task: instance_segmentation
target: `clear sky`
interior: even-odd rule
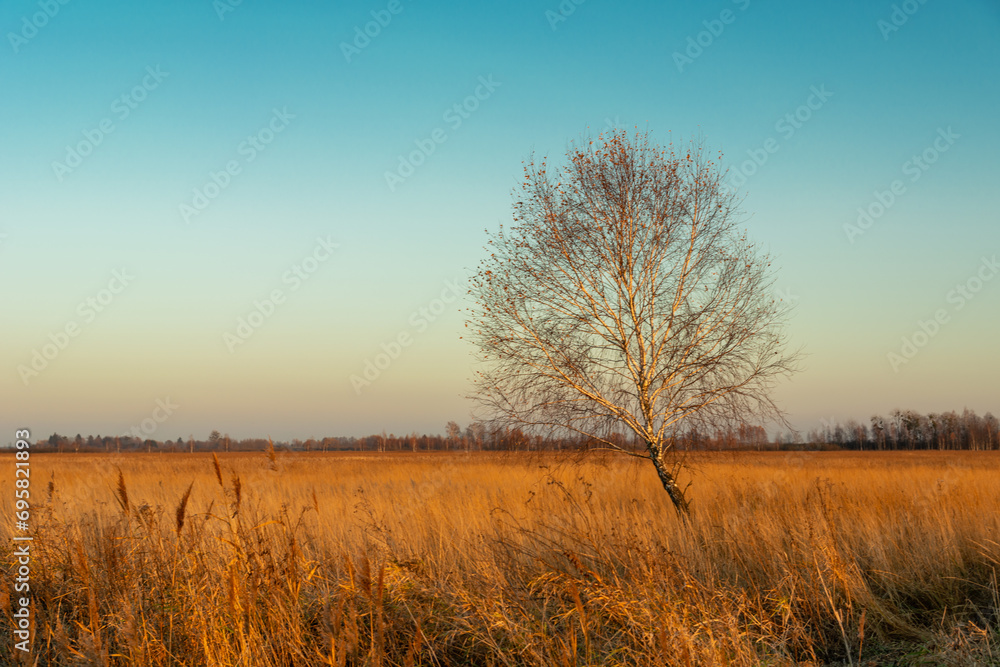
[[[153,416],[163,418],[151,438],[204,437],[214,428],[238,438],[270,434],[277,438],[441,430],[447,420],[469,421],[470,350],[461,339],[462,303],[450,295],[481,255],[485,232],[510,219],[512,189],[528,151],[558,156],[569,141],[610,126],[647,128],[660,143],[701,135],[733,168],[746,197],[749,233],[778,257],[780,290],[798,306],[788,329],[807,354],[803,372],[777,392],[798,429],[901,407],[925,411],[1000,407],[1000,269],[992,263],[1000,251],[1000,124],[1000,4],[985,0],[778,2],[439,1],[303,2],[10,0],[0,6],[0,310],[4,315],[0,353],[0,442],[25,425],[35,434],[119,434]],[[401,334],[407,342],[367,386],[350,380]]]

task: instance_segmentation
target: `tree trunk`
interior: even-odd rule
[[[663,460],[663,454],[661,448],[649,444],[650,457],[653,463],[660,481],[670,498],[676,510],[686,521],[690,510],[689,503],[685,497],[684,491],[678,487],[673,473],[668,467]]]

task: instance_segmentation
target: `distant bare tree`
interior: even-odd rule
[[[860,423],[853,419],[847,422],[845,429],[847,433],[848,440],[852,447],[858,449],[864,449],[868,436],[868,429],[866,425]]]
[[[449,421],[446,426],[447,447],[449,450],[458,448],[462,435],[461,427],[455,421]]]
[[[875,415],[870,418],[872,437],[875,442],[879,451],[885,449],[885,434],[886,428],[885,421],[881,416]]]
[[[477,396],[494,420],[536,429],[574,432],[629,454],[618,434],[637,435],[677,511],[687,512],[688,499],[676,479],[683,466],[673,452],[679,422],[704,425],[733,424],[755,417],[783,419],[769,392],[776,379],[794,370],[796,355],[786,353],[783,325],[787,305],[775,300],[770,260],[740,231],[739,197],[724,188],[724,173],[696,141],[679,152],[654,146],[646,134],[616,131],[567,152],[567,164],[550,171],[547,162],[526,162],[524,182],[516,198],[514,227],[494,233],[470,289],[475,302],[468,323],[484,363],[477,376]]]
[[[483,448],[483,443],[486,436],[486,429],[483,423],[477,422],[473,422],[468,425],[465,432],[466,446],[467,451],[473,448],[480,450]]]

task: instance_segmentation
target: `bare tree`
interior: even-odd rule
[[[449,450],[457,448],[462,436],[462,431],[460,426],[454,421],[449,421],[446,426],[447,449]]]
[[[489,236],[488,256],[481,263],[469,289],[474,301],[468,324],[483,363],[476,376],[477,397],[493,419],[538,430],[575,432],[626,454],[620,435],[637,435],[677,511],[687,512],[688,498],[676,480],[683,464],[673,455],[680,422],[708,427],[742,422],[752,416],[783,419],[769,392],[778,377],[793,371],[796,355],[786,353],[782,328],[787,306],[775,299],[770,260],[738,229],[742,216],[739,197],[724,188],[724,172],[697,141],[679,152],[654,146],[647,134],[616,131],[581,146],[570,146],[565,164],[551,171],[546,161],[526,161],[522,186],[515,196],[514,225]]]

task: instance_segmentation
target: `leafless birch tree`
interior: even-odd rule
[[[771,261],[741,231],[740,198],[724,188],[722,171],[697,141],[680,151],[653,145],[646,134],[617,131],[580,146],[570,147],[565,164],[551,170],[546,162],[527,161],[522,185],[515,195],[514,225],[490,235],[486,256],[471,283],[474,304],[467,323],[483,363],[477,373],[477,397],[495,420],[528,429],[576,432],[614,449],[634,454],[623,442],[623,434],[640,444],[640,455],[650,460],[678,512],[687,512],[689,500],[677,480],[681,467],[673,441],[680,426],[782,416],[769,394],[776,379],[794,370],[796,355],[786,353],[783,327],[787,306],[774,297]]]

